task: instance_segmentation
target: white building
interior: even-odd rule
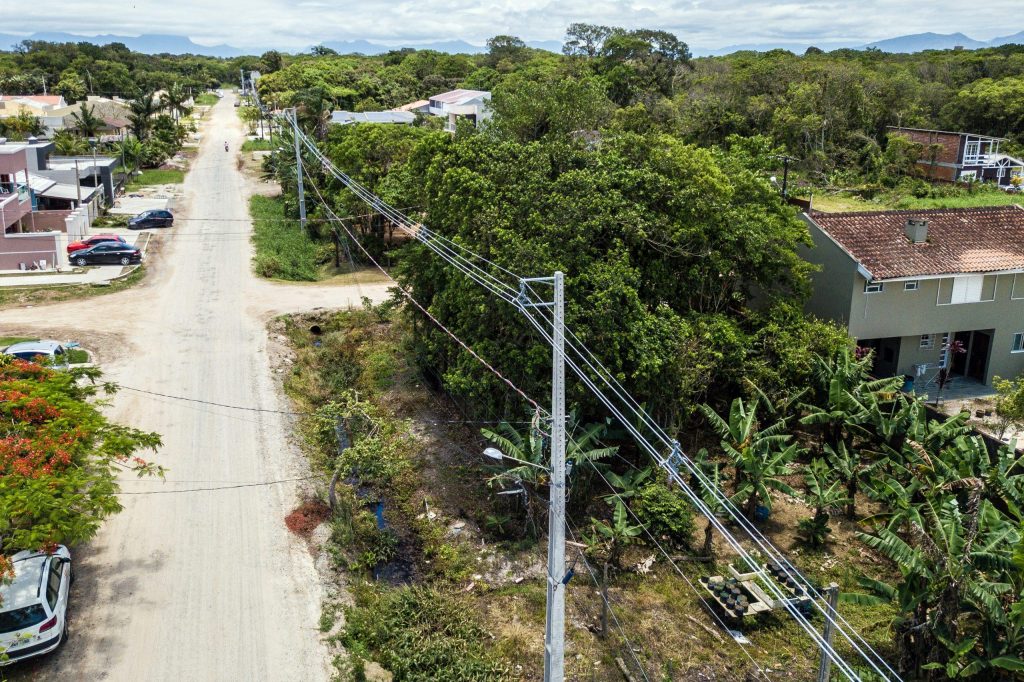
[[[454,133],[457,119],[461,117],[472,121],[474,125],[491,118],[491,112],[489,108],[491,93],[487,91],[459,89],[429,97],[427,110],[430,115],[446,117],[445,130]]]

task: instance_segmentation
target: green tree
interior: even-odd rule
[[[87,153],[89,149],[88,143],[83,138],[71,131],[64,129],[56,132],[52,139],[55,145],[56,152],[60,155],[69,156],[73,156]]]
[[[140,96],[129,102],[129,118],[131,130],[137,139],[144,142],[148,138],[152,125],[152,119],[160,110],[159,101],[156,96],[154,89],[143,92]]]
[[[175,121],[178,121],[179,117],[188,115],[192,110],[186,104],[191,97],[187,91],[180,84],[176,82],[160,95],[161,106],[163,110],[169,112]]]
[[[1012,380],[1004,379],[995,375],[992,385],[996,391],[995,404],[995,412],[997,419],[998,433],[997,437],[1002,439],[1008,428],[1012,427],[1018,430],[1024,429],[1024,377],[1020,376]]]
[[[70,114],[73,125],[73,129],[81,136],[85,138],[96,136],[101,128],[105,123],[101,118],[95,115],[95,107],[82,102],[78,112],[73,112]]]
[[[4,557],[23,549],[37,550],[61,543],[81,543],[93,537],[106,517],[120,510],[117,476],[125,467],[142,475],[164,473],[161,468],[137,458],[137,453],[160,446],[160,436],[108,422],[92,399],[97,395],[98,370],[93,368],[58,371],[8,356],[0,356],[0,503],[0,576],[6,567]],[[111,384],[103,386],[108,391],[115,390]]]

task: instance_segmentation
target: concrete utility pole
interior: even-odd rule
[[[827,646],[831,646],[833,640],[834,620],[836,616],[836,609],[838,597],[838,585],[832,582],[825,591],[827,600],[826,611],[827,616],[823,636],[824,641]],[[831,667],[831,660],[823,649],[821,653],[817,682],[829,682]]]
[[[564,321],[564,293],[563,272],[555,271],[553,281],[554,287],[552,395],[551,458],[550,468],[548,554],[546,627],[545,632],[545,663],[544,682],[562,682],[564,678],[564,666],[565,556],[565,481],[566,477],[565,444],[566,431],[565,408]]]
[[[292,118],[294,145],[296,161],[297,183],[297,188],[299,201],[300,223],[301,228],[306,229],[306,209],[304,193],[303,176],[303,171],[299,133],[299,129],[297,119],[297,109],[292,107]]]

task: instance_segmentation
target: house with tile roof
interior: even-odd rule
[[[982,208],[804,214],[813,243],[804,258],[820,266],[813,279],[813,292],[806,306],[809,313],[844,324],[860,346],[875,350],[875,373],[880,376],[907,375],[915,377],[919,386],[931,383],[942,368],[953,376],[990,385],[994,375],[1010,379],[1024,372],[1024,210],[1019,206]]]
[[[954,182],[993,182],[1003,187],[1009,186],[1015,177],[1024,177],[1024,160],[1000,152],[1000,145],[1007,139],[970,133],[897,127],[889,127],[889,136],[899,136],[922,146],[923,152],[917,163],[923,174],[932,179]]]

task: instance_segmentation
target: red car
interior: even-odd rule
[[[102,242],[114,241],[124,243],[127,241],[121,236],[112,234],[97,234],[89,237],[83,240],[69,243],[67,247],[67,252],[69,255],[76,251],[92,247]]]

